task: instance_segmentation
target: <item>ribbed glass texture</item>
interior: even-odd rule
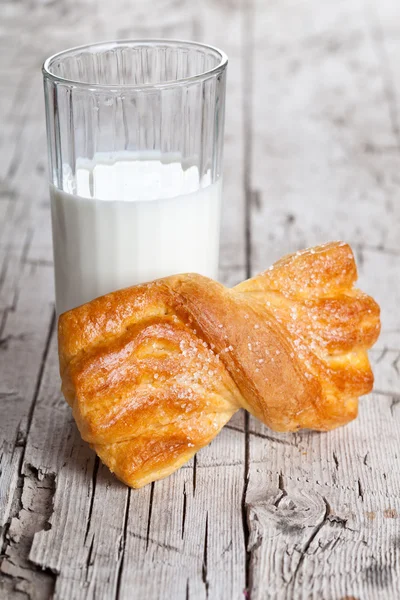
[[[81,159],[94,159],[97,153],[106,153],[110,157],[124,151],[141,152],[155,151],[162,156],[174,154],[185,169],[194,165],[199,171],[199,187],[214,183],[221,175],[225,97],[226,57],[216,49],[196,43],[173,41],[123,41],[91,45],[66,51],[47,59],[43,69],[44,77],[51,184],[72,194],[76,191],[76,167]]]
[[[221,181],[226,69],[227,61],[223,53],[214,48],[191,42],[157,40],[110,42],[72,49],[49,58],[43,66],[46,107],[57,312],[60,313],[108,292],[173,274],[193,271],[214,278],[218,275],[219,236],[221,205]]]

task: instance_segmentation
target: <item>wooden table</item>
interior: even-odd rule
[[[52,597],[64,599],[274,599],[371,600],[400,598],[400,66],[400,14],[397,0],[151,0],[123,0],[19,1],[0,4],[0,115],[0,449],[0,544],[1,549],[0,598],[33,599]],[[381,303],[383,332],[371,355],[376,377],[375,392],[361,401],[359,418],[348,426],[330,433],[276,434],[240,412],[212,444],[172,477],[137,491],[128,489],[112,476],[80,438],[60,391],[56,350],[53,280],[43,104],[40,64],[47,55],[65,47],[101,39],[154,36],[192,38],[220,45],[230,56],[225,152],[225,200],[220,279],[230,285],[262,269],[288,251],[338,238],[351,242],[358,260],[361,286]]]

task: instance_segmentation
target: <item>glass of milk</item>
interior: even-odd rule
[[[217,278],[221,205],[224,114],[227,58],[220,50],[197,43],[165,40],[108,42],[70,49],[48,58],[43,65],[50,174],[50,187],[57,310],[58,314],[111,291],[175,273],[196,272],[213,278]]]

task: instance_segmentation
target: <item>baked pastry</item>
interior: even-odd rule
[[[196,274],[177,275],[111,293],[61,315],[59,321],[59,354],[63,393],[71,407],[82,437],[90,443],[104,463],[123,481],[133,487],[139,487],[170,474],[211,441],[236,411],[242,406],[274,431],[294,431],[303,428],[328,430],[344,424],[357,416],[358,397],[372,390],[373,378],[366,351],[376,340],[380,331],[379,308],[372,298],[352,287],[358,275],[350,247],[343,243],[332,243],[286,256],[267,271],[229,290],[217,282]]]

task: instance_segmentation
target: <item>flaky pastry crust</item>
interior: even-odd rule
[[[373,378],[367,354],[380,332],[379,308],[373,299],[353,287],[358,275],[350,246],[339,242],[313,248],[285,257],[267,271],[230,289],[208,278],[194,274],[177,275],[111,293],[65,313],[59,317],[58,341],[63,394],[71,407],[82,437],[90,443],[104,463],[123,481],[133,487],[139,487],[170,474],[211,441],[241,406],[275,431],[294,431],[302,428],[328,430],[344,424],[357,416],[358,397],[372,390]]]

